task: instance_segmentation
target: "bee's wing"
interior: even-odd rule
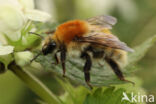
[[[117,20],[116,18],[111,16],[101,15],[102,16],[98,16],[91,18],[90,18],[85,21],[89,22],[89,24],[93,25],[97,25],[101,26],[105,28],[112,29],[112,26],[116,24]]]
[[[102,32],[100,33],[94,33],[94,34],[82,37],[78,37],[73,40],[77,42],[89,43],[93,45],[97,45],[106,47],[110,47],[115,49],[119,49],[131,52],[133,52],[133,49],[129,48],[125,43],[120,41],[116,36],[110,34],[106,34]]]

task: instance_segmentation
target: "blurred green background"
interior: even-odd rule
[[[118,19],[118,23],[113,27],[113,33],[117,35],[121,40],[125,42],[130,46],[132,47],[141,43],[149,37],[156,35],[156,1],[154,0],[36,0],[35,2],[36,8],[37,8],[50,13],[53,17],[52,22],[56,22],[61,23],[65,21],[77,18],[78,19],[83,19],[95,16],[104,14],[107,15],[111,15],[117,18]],[[4,74],[0,75],[0,104],[35,104],[38,100],[36,95],[29,90],[26,85],[21,82],[12,72],[8,71]],[[156,49],[155,44],[148,52],[144,58],[142,60],[138,62],[138,68],[140,68],[140,70],[135,73],[137,76],[143,80],[143,87],[147,92],[149,94],[154,94],[156,97]],[[49,88],[57,94],[61,94],[63,92],[62,91],[57,82],[51,77],[52,75],[47,73],[42,70],[36,70],[37,71],[33,71]],[[43,73],[45,74],[41,74],[41,71]],[[53,85],[51,84],[56,83]]]

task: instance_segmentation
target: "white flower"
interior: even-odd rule
[[[25,18],[23,13],[21,13],[23,12],[13,6],[9,5],[5,4],[7,5],[0,5],[0,32],[7,34],[10,34],[19,30],[20,29],[21,29],[25,22]]]
[[[48,14],[44,12],[38,11],[40,10],[34,10],[28,9],[25,11],[27,18],[29,18],[31,20],[36,21],[40,21],[45,22],[51,18],[52,17]]]
[[[11,39],[15,41],[19,39],[19,36],[15,33],[19,33],[19,32],[23,27],[28,20],[37,21],[45,22],[46,21],[49,19],[50,19],[50,15],[44,12],[34,9],[34,1],[32,0],[0,0],[0,33],[5,34]]]

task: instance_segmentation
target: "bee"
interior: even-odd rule
[[[116,36],[111,33],[110,29],[112,29],[112,26],[116,24],[117,20],[117,19],[111,16],[107,16],[101,15],[103,16],[98,16],[84,20],[74,20],[68,21],[58,26],[53,32],[48,32],[51,33],[44,41],[44,43],[42,47],[42,55],[46,55],[50,53],[54,53],[54,57],[56,61],[56,63],[59,63],[59,59],[63,70],[63,76],[65,76],[66,68],[66,56],[72,51],[77,51],[80,53],[79,57],[85,60],[85,64],[83,68],[85,80],[86,84],[91,88],[93,87],[90,83],[90,72],[94,59],[102,60],[104,59],[110,66],[114,72],[120,80],[129,82],[134,83],[125,79],[123,74],[120,69],[126,62],[127,52],[133,52],[133,49],[129,48],[125,43],[120,41]],[[59,51],[60,55],[60,59],[57,54]]]

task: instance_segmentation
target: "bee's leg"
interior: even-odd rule
[[[61,52],[61,62],[63,70],[63,77],[65,77],[66,68],[65,67],[66,54],[66,47],[63,45],[62,45],[60,50]]]
[[[53,64],[57,64],[55,65],[59,64],[59,59],[57,55],[57,51],[54,55],[55,62],[51,63]]]
[[[81,55],[81,58],[84,58],[86,61],[83,69],[84,71],[85,80],[88,86],[92,89],[92,85],[90,83],[90,72],[92,64],[91,58],[90,57],[88,53],[87,52],[83,52]]]
[[[55,62],[51,63],[53,64],[57,64],[56,65],[60,63],[58,62],[60,62],[58,57],[57,54],[57,53],[61,51],[59,49],[54,55]]]
[[[122,72],[121,71],[118,65],[113,59],[106,57],[105,59],[109,65],[110,65],[114,72],[120,80],[132,83],[134,86],[135,83],[131,81],[125,79]]]

